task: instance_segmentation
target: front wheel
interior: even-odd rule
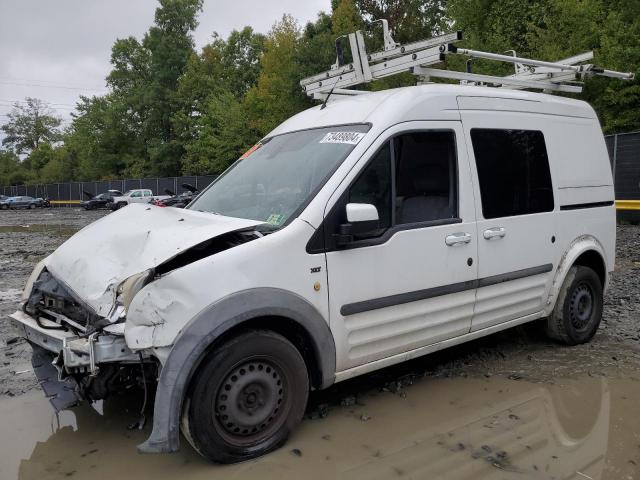
[[[30,204],[29,207],[29,209],[35,209],[36,207],[36,205],[34,204]]]
[[[603,287],[599,277],[591,268],[579,265],[571,267],[562,285],[554,310],[547,320],[546,331],[548,336],[553,339],[571,345],[575,345],[588,342],[595,334],[601,321],[603,309]]]
[[[215,350],[205,358],[194,378],[183,410],[182,427],[184,435],[198,452],[212,461],[223,463],[233,463],[254,458],[276,449],[283,445],[293,429],[301,420],[305,411],[309,388],[308,372],[300,352],[286,339],[275,332],[256,330],[239,335]]]

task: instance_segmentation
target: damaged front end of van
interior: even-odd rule
[[[56,411],[72,407],[83,401],[95,401],[155,381],[174,339],[185,320],[182,316],[190,288],[183,279],[171,280],[171,273],[187,265],[262,236],[253,228],[261,222],[224,217],[208,213],[162,208],[144,205],[133,205],[128,208],[110,215],[81,230],[35,267],[24,289],[21,308],[10,316],[18,331],[33,347],[32,366],[42,388]],[[144,306],[132,311],[132,301],[146,286],[149,293]],[[179,323],[158,342],[153,339],[159,327]],[[161,278],[163,285],[157,293],[152,289]],[[152,296],[156,304],[148,303]]]

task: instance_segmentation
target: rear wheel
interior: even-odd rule
[[[597,274],[590,268],[577,265],[570,269],[563,283],[554,309],[547,321],[546,329],[548,336],[555,340],[571,345],[581,344],[589,341],[595,334],[601,321],[603,308],[603,294],[601,281]]]
[[[309,388],[308,373],[303,359],[296,347],[282,336],[270,331],[251,331],[240,335],[218,348],[205,359],[195,376],[183,412],[182,429],[185,436],[197,451],[211,460],[222,463],[233,463],[254,458],[276,449],[283,445],[293,428],[301,421],[306,405]]]

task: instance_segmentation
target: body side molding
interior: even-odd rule
[[[577,204],[561,205],[559,209],[564,211],[568,210],[584,209],[591,208],[596,208],[610,206],[614,205],[614,200],[608,201],[596,202]]]
[[[546,264],[538,266],[478,279],[425,289],[372,299],[343,305],[340,310],[341,315],[346,316],[373,310],[436,297],[449,294],[457,293],[468,290],[485,287],[496,284],[531,276],[549,272],[553,270],[553,264]]]

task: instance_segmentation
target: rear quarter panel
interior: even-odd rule
[[[593,118],[551,117],[545,127],[545,135],[554,185],[556,192],[558,216],[557,227],[558,231],[557,240],[561,243],[558,252],[560,256],[555,263],[557,266],[569,248],[575,248],[575,240],[582,237],[593,237],[602,247],[607,272],[613,271],[615,258],[616,215],[614,202],[615,198],[611,166],[603,135],[598,121],[594,114]]]

